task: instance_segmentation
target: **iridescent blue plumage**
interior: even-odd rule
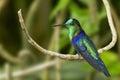
[[[97,70],[102,72],[108,77],[110,77],[110,75],[106,67],[103,62],[99,56],[99,55],[95,46],[88,36],[86,34],[81,27],[79,23],[76,19],[70,19],[63,25],[55,25],[58,26],[65,26],[67,28],[70,40],[71,40],[72,44],[77,52],[77,53],[81,54],[86,61]]]
[[[77,36],[72,39],[72,43],[75,48],[78,54],[79,52],[89,64],[99,71],[105,72],[104,73],[108,78],[110,76],[109,71],[108,73],[107,69],[102,61],[99,56],[96,48],[93,43],[89,38],[84,32],[80,32],[78,36]],[[95,54],[92,56],[92,54],[86,49],[88,49],[86,45],[84,44],[89,44],[93,50]],[[85,39],[86,41],[87,42],[84,41]]]

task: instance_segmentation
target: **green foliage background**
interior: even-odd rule
[[[98,49],[105,46],[106,45],[111,41],[111,34],[107,20],[105,8],[102,2],[102,0],[1,0],[0,3],[1,4],[0,9],[0,45],[2,45],[6,51],[8,51],[11,56],[17,57],[19,52],[24,49],[29,51],[30,53],[28,54],[32,55],[24,65],[25,67],[29,67],[33,65],[38,64],[45,61],[45,57],[47,56],[39,52],[28,43],[24,37],[19,26],[20,26],[18,18],[17,12],[21,7],[23,15],[23,16],[28,30],[33,39],[39,44],[45,48],[48,49],[55,51],[55,45],[59,45],[59,52],[60,52],[64,54],[70,53],[68,54],[74,54],[76,53],[71,45],[70,40],[69,42],[67,31],[64,29],[60,29],[60,37],[59,44],[52,44],[50,40],[54,32],[52,25],[54,25],[56,21],[57,15],[61,13],[59,12],[64,12],[63,16],[65,17],[59,18],[61,17],[57,17],[64,22],[63,23],[68,19],[72,17],[78,19],[81,24],[82,27],[85,31],[91,38],[95,44]],[[110,50],[105,52],[100,55],[102,59],[105,63],[111,75],[111,80],[120,80],[120,31],[120,22],[119,24],[120,20],[119,21],[120,15],[120,1],[118,0],[109,0],[111,7],[113,17],[114,21],[118,34],[118,39],[117,43],[114,48]],[[78,80],[76,79],[83,80],[102,80],[107,78],[103,75],[103,74],[96,71],[84,61],[78,60],[72,61],[64,60],[67,62],[63,64],[62,63],[60,72],[61,76],[61,80]],[[4,68],[3,66],[5,62],[7,62],[12,63],[12,69],[15,70],[19,69],[19,65],[16,64],[11,62],[7,59],[3,58],[5,57],[0,56],[0,70],[2,73]],[[49,69],[49,74],[48,79],[54,80],[55,78],[55,69],[54,67]],[[42,79],[43,74],[45,70],[38,72],[33,75],[35,77],[39,77],[39,79],[31,78],[31,80],[38,80]],[[30,80],[29,76],[22,78],[22,80]]]

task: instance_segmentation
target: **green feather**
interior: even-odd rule
[[[96,50],[92,47],[90,46],[92,45],[90,41],[86,38],[85,39],[84,37],[83,42],[85,45],[87,49],[87,50],[93,58],[97,60],[98,58],[98,56]]]

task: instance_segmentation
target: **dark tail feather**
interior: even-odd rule
[[[107,69],[105,65],[102,61],[103,60],[99,60],[99,64],[102,72],[108,77],[110,77],[110,74]]]
[[[110,77],[111,76],[105,66],[102,71],[103,71],[104,74],[108,77]]]
[[[97,61],[99,65],[98,67],[102,70],[99,71],[101,71],[108,77],[110,77],[110,74],[107,69],[105,65],[101,59],[100,59]]]

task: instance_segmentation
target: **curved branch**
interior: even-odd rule
[[[82,57],[75,55],[65,55],[60,53],[47,50],[37,44],[30,36],[27,30],[26,30],[23,18],[22,19],[21,8],[18,12],[19,19],[23,33],[24,33],[26,38],[27,38],[28,42],[41,52],[45,54],[58,57],[62,58],[71,59],[82,59]]]
[[[110,49],[114,46],[117,40],[117,35],[113,22],[110,9],[110,6],[107,0],[102,0],[106,9],[107,16],[109,24],[111,30],[112,36],[112,41],[106,46],[98,50],[99,53],[101,53]]]
[[[67,55],[56,52],[55,52],[48,50],[45,49],[36,43],[30,36],[28,32],[25,27],[24,21],[22,17],[21,8],[18,12],[19,19],[23,33],[24,33],[26,38],[27,38],[28,42],[41,52],[43,53],[51,56],[55,56],[60,58],[69,59],[84,59],[80,56],[76,55],[71,55],[67,54]],[[107,13],[108,20],[112,34],[112,40],[108,45],[103,48],[99,49],[98,52],[101,53],[104,51],[106,51],[112,48],[115,44],[117,40],[116,30],[115,30],[112,19],[110,9],[110,7],[107,1],[108,0],[103,0]]]

